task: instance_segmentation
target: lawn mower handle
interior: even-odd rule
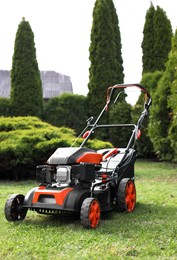
[[[133,143],[134,143],[133,147],[134,147],[136,139],[137,139],[139,129],[145,117],[146,118],[148,115],[149,111],[148,111],[152,101],[151,102],[151,97],[149,93],[142,85],[136,83],[134,84],[117,84],[108,88],[107,93],[107,97],[106,104],[101,112],[93,124],[91,124],[91,122],[93,119],[93,117],[89,118],[87,121],[87,125],[83,132],[79,135],[79,137],[84,133],[89,126],[91,127],[90,131],[87,131],[87,134],[85,135],[85,139],[82,143],[81,146],[82,148],[90,137],[93,132],[94,132],[95,128],[99,128],[97,124],[102,116],[108,108],[110,103],[111,103],[113,95],[115,91],[115,89],[124,89],[128,87],[136,87],[145,93],[145,98],[144,109],[136,125],[131,137],[127,146],[126,151],[128,151],[132,144]]]
[[[107,93],[106,109],[107,109],[109,104],[111,101],[113,94],[115,91],[115,89],[127,88],[132,87],[136,87],[142,91],[140,92],[144,92],[145,94],[145,98],[146,98],[144,106],[146,107],[144,108],[148,110],[150,106],[152,101],[151,98],[150,94],[149,93],[141,84],[136,83],[134,84],[117,84],[108,88]]]

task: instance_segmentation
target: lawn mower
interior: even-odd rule
[[[79,147],[74,146],[58,148],[50,157],[45,165],[38,165],[36,168],[36,179],[39,185],[28,192],[25,197],[23,194],[15,194],[10,196],[5,205],[5,216],[8,221],[16,221],[24,219],[28,210],[36,211],[37,213],[49,215],[67,213],[79,213],[81,222],[84,227],[93,229],[97,227],[100,221],[102,211],[109,211],[116,208],[121,211],[130,212],[134,210],[136,202],[136,192],[134,176],[134,165],[137,155],[135,148],[136,141],[140,136],[140,130],[143,120],[148,116],[149,108],[151,104],[151,97],[147,90],[140,84],[117,84],[108,88],[107,93],[107,98],[106,103],[96,120],[92,116],[87,120],[87,124],[83,132],[79,136],[79,140],[82,134],[84,139]],[[121,92],[125,93],[123,89],[136,87],[143,93],[145,97],[144,108],[136,124],[99,124],[100,120],[112,104],[116,103]],[[123,148],[116,147],[112,148],[104,148],[97,151],[86,147],[86,143],[93,135],[97,129],[110,128],[117,128],[118,130],[123,127],[131,130],[130,138]]]

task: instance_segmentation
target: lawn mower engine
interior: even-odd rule
[[[37,166],[36,171],[36,176],[37,182],[40,182],[41,184],[50,186],[55,183],[59,186],[63,184],[67,184],[71,186],[78,185],[86,187],[90,187],[91,183],[95,180],[95,163],[91,163],[92,157],[102,157],[95,153],[95,151],[85,148],[80,148],[61,148],[57,149],[53,155],[48,159],[48,165],[43,165]],[[82,162],[85,160],[86,162]],[[95,161],[98,162],[100,161]]]
[[[47,165],[43,165],[37,166],[36,171],[36,180],[43,185],[45,185],[49,186],[55,183],[58,185],[67,184],[71,185],[71,186],[75,184],[86,185],[86,184],[90,186],[90,182],[95,180],[95,167],[93,164],[87,163],[81,163],[78,165],[69,165],[71,166],[65,165],[53,166]]]

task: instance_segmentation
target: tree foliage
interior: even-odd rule
[[[153,72],[148,72],[143,74],[141,81],[141,84],[148,90],[151,95],[151,96],[153,100],[153,95],[155,94],[157,87],[159,81],[163,75],[163,71],[159,71],[157,70]]]
[[[142,134],[136,145],[139,157],[144,158],[151,158],[155,157],[153,146],[153,145],[150,139],[148,132],[149,118],[146,118],[146,119],[143,123],[141,130],[142,130]],[[164,73],[160,71],[156,71],[154,72],[144,73],[142,78],[141,83],[149,92],[151,95],[153,101],[153,99],[154,93],[157,87],[159,81],[163,74]],[[134,122],[137,122],[140,112],[141,111],[143,110],[144,102],[144,95],[145,94],[141,93],[132,111],[132,117]],[[152,102],[152,105],[150,109],[150,112],[151,114],[151,110],[154,102]]]
[[[144,27],[143,31],[143,35],[142,48],[143,54],[142,58],[143,66],[143,73],[147,72],[151,72],[154,71],[155,67],[154,52],[153,45],[154,47],[154,15],[155,11],[154,7],[151,2],[150,8],[148,9],[146,14]]]
[[[143,34],[142,48],[143,54],[142,58],[143,64],[143,75],[141,83],[147,88],[151,95],[153,100],[151,110],[150,108],[150,113],[156,109],[156,99],[155,95],[162,95],[157,89],[158,83],[162,77],[165,69],[165,64],[168,59],[168,55],[171,48],[172,29],[170,20],[168,19],[166,14],[164,10],[158,6],[157,6],[156,10],[151,2],[150,8],[147,11],[145,19]],[[154,156],[154,151],[153,146],[155,146],[154,141],[149,136],[148,124],[149,120],[148,119],[142,129],[144,133],[142,138],[137,146],[137,148],[142,157],[150,157]],[[141,96],[137,102],[133,111],[133,117],[136,117],[137,109],[139,107],[140,103],[142,97]],[[144,145],[144,144],[146,144],[146,149]],[[158,92],[158,94],[155,93]]]
[[[93,19],[91,33],[91,42],[89,50],[90,54],[89,58],[91,64],[89,70],[89,82],[88,86],[89,90],[88,97],[89,110],[90,114],[94,116],[99,113],[102,109],[106,101],[106,94],[107,88],[116,84],[122,84],[124,79],[123,67],[123,63],[121,49],[122,47],[121,42],[121,38],[119,26],[119,21],[114,4],[112,0],[96,0],[93,12]],[[104,140],[110,140],[114,143],[117,143],[117,135],[112,131],[107,131],[102,129],[99,136]],[[120,112],[116,113],[116,112],[109,114],[109,110],[101,120],[101,124],[113,123],[113,118],[120,119]],[[130,107],[125,101],[125,95],[121,95],[120,102],[118,108],[115,108],[115,112],[117,109],[123,113],[123,109],[127,104],[127,109],[130,109]],[[121,143],[125,144],[125,140],[123,141]]]
[[[168,134],[169,139],[170,141],[171,147],[173,151],[173,161],[177,162],[177,119],[177,76],[176,66],[177,62],[177,29],[172,40],[172,49],[169,56],[169,63],[170,63],[170,59],[173,67],[170,68],[170,65],[170,64],[169,64],[169,68],[173,74],[174,80],[173,79],[171,75],[171,84],[170,88],[171,92],[169,97],[168,100],[168,104],[167,104],[170,110],[171,110],[169,116],[171,119],[171,123],[169,127]]]
[[[18,27],[16,35],[11,73],[11,98],[13,110],[13,115],[22,115],[22,116],[26,115],[41,116],[43,108],[43,103],[42,86],[39,69],[38,68],[38,64],[36,58],[36,51],[34,41],[34,35],[31,28],[29,23],[23,18]]]
[[[168,59],[168,55],[171,49],[171,45],[172,33],[172,28],[171,23],[166,14],[164,10],[158,6],[157,7],[157,8],[154,15],[154,57],[156,66],[155,69],[158,70],[164,70],[165,68],[165,64]]]
[[[112,0],[96,0],[93,12],[93,19],[91,33],[91,42],[89,50],[90,54],[89,58],[91,63],[89,71],[89,82],[88,87],[89,89],[88,98],[90,110],[92,115],[96,115],[96,110],[101,111],[106,97],[106,91],[107,87],[117,83],[123,83],[124,76],[123,71],[121,51],[121,40],[119,28],[119,23],[115,8]]]
[[[8,116],[12,115],[11,102],[9,98],[6,98],[0,97],[0,116]]]
[[[126,103],[127,102],[123,101],[120,103],[116,104],[112,110],[110,112],[110,122],[113,124],[130,124],[132,120],[131,113],[131,105]],[[110,136],[110,140],[112,144],[116,147],[126,147],[128,143],[130,137],[132,133],[132,129],[129,128],[128,131],[126,127],[121,127],[119,128],[112,128],[109,130]]]
[[[60,96],[52,98],[45,104],[44,112],[45,116],[45,120],[49,123],[56,126],[65,126],[74,129],[78,135],[81,131],[82,131],[86,124],[86,119],[87,121],[88,115],[87,98],[84,96],[75,94],[71,94],[65,93]]]
[[[153,72],[157,70],[164,70],[166,61],[167,61],[169,52],[171,48],[172,28],[171,23],[166,14],[164,10],[158,6],[157,6],[156,10],[151,2],[150,8],[147,10],[143,32],[144,37],[143,35],[142,48],[143,54],[142,58],[143,64],[143,73],[148,72]]]
[[[177,161],[176,144],[177,140],[176,129],[176,114],[177,110],[176,99],[177,83],[176,85],[177,77],[176,69],[177,59],[177,30],[173,38],[172,50],[170,52],[168,61],[166,64],[166,69],[158,85],[157,90],[154,96],[154,104],[151,113],[150,125],[149,130],[150,137],[153,143],[155,151],[160,159],[165,160],[172,160]]]

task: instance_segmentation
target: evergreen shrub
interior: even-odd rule
[[[28,21],[25,21],[25,18],[23,18],[18,27],[15,40],[14,48],[14,52],[12,61],[11,80],[11,99],[13,110],[13,116],[34,116],[41,117],[43,113],[43,101],[42,84],[36,56],[36,50],[34,40],[34,34]]]

